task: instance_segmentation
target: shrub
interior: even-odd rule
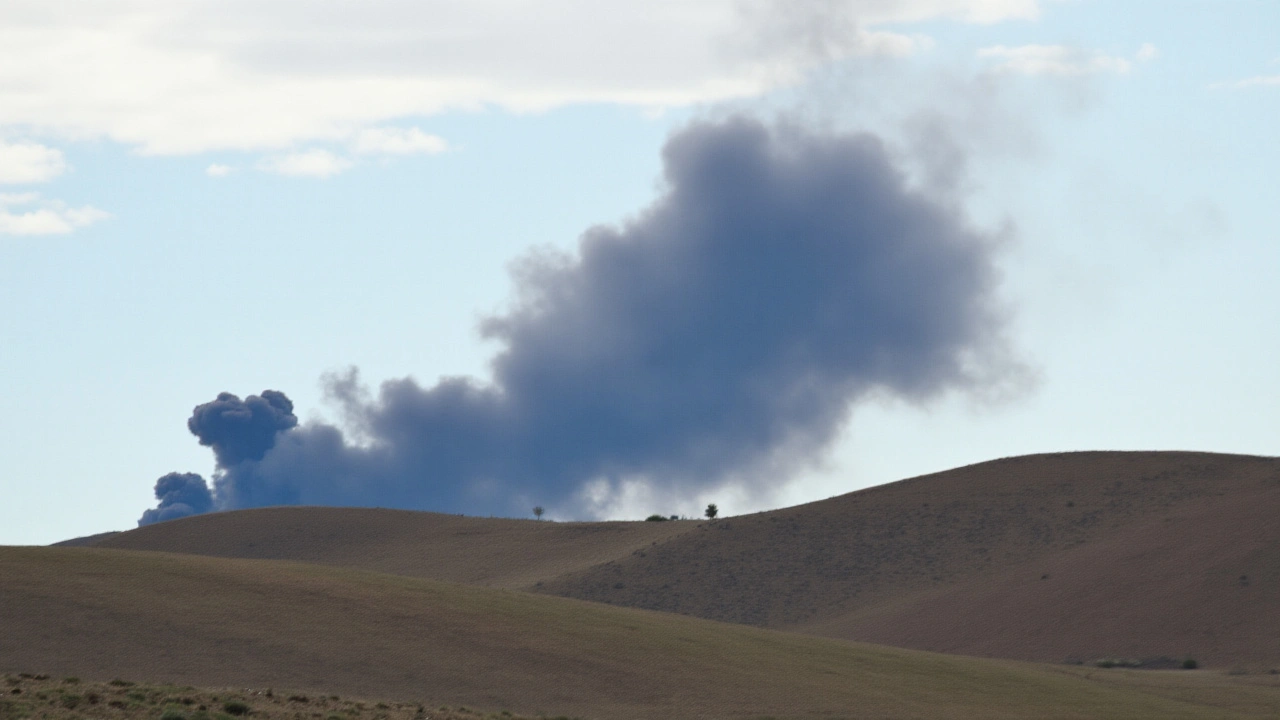
[[[1141,667],[1142,663],[1136,659],[1113,658],[1103,658],[1094,662],[1095,666],[1101,668],[1134,668]]]
[[[718,506],[714,503],[710,503],[706,508],[704,512],[705,516],[709,519],[714,520],[718,513]]]
[[[1194,659],[1188,658],[1182,661],[1181,667],[1188,670],[1197,669],[1198,667],[1198,662]]]
[[[162,714],[160,720],[187,720],[186,716],[179,708],[167,708]]]
[[[652,514],[645,519],[649,522],[655,522],[666,521],[669,519],[663,515],[657,514]]]
[[[238,701],[229,701],[223,704],[224,711],[230,715],[241,716],[248,714],[250,712],[250,708],[246,703]]]

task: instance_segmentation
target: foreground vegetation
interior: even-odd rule
[[[211,689],[186,686],[144,684],[120,679],[103,682],[87,682],[75,677],[53,678],[46,674],[19,673],[5,675],[0,702],[0,720],[81,720],[88,717],[108,720],[237,720],[248,717],[258,720],[528,720],[504,710],[487,713],[463,707],[436,706],[417,702],[388,702],[264,689]]]

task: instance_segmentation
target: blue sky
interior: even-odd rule
[[[192,408],[226,390],[242,396],[276,388],[290,395],[299,419],[342,422],[341,408],[325,399],[320,378],[354,366],[368,385],[411,376],[428,387],[443,375],[486,378],[498,344],[480,337],[476,324],[514,303],[510,264],[538,246],[574,252],[584,230],[633,218],[662,193],[663,143],[694,121],[740,115],[834,132],[869,131],[882,137],[916,184],[941,183],[974,224],[1003,238],[996,256],[1008,338],[1023,370],[979,392],[964,388],[916,402],[888,392],[854,401],[836,440],[765,486],[724,483],[647,492],[643,480],[612,486],[590,515],[633,519],[656,511],[695,514],[710,500],[731,514],[817,499],[929,471],[1008,455],[1086,449],[1183,449],[1275,455],[1280,444],[1280,202],[1280,147],[1273,127],[1280,114],[1280,10],[1276,3],[909,0],[803,2],[547,3],[536,13],[504,0],[425,6],[400,0],[369,3],[205,2],[19,2],[0,11],[0,371],[5,411],[0,414],[0,544],[35,544],[134,525],[163,473],[214,471],[213,455],[186,430]],[[551,506],[548,515],[569,520],[585,512]]]

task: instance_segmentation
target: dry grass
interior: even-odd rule
[[[1005,459],[918,478],[797,507],[706,524],[649,551],[547,581],[541,590],[559,595],[850,639],[945,652],[1054,662],[1105,657],[1192,656],[1212,666],[1280,667],[1280,663],[1280,542],[1280,459],[1193,453],[1074,453]]]
[[[694,528],[695,522],[618,522],[576,523],[468,517],[433,513],[367,508],[277,507],[204,515],[149,526],[102,538],[94,546],[122,549],[153,550],[235,558],[280,559],[347,567],[493,587],[519,588],[630,555]]]
[[[101,681],[121,676],[183,686],[295,688],[299,693],[384,698],[386,703],[433,702],[532,715],[563,714],[595,718],[831,717],[868,718],[1232,718],[1268,716],[1202,702],[1193,692],[1181,699],[1121,683],[1103,683],[1053,668],[898,650],[524,593],[310,565],[78,548],[0,548],[0,671],[34,670]]]
[[[114,720],[231,720],[247,717],[257,720],[525,720],[529,718],[502,711],[487,714],[463,707],[455,708],[418,702],[391,702],[294,692],[269,688],[198,688],[191,686],[142,684],[120,679],[86,682],[76,677],[52,678],[48,674],[6,673],[0,692],[0,720],[79,720],[85,717]]]
[[[281,558],[545,593],[832,637],[961,654],[1057,662],[1104,657],[1192,656],[1211,667],[1266,669],[1280,662],[1280,532],[1280,459],[1174,452],[1090,452],[1010,458],[934,474],[792,508],[711,522],[558,523],[470,518],[398,511],[321,508],[276,508],[210,515],[147,527],[101,540],[101,546],[241,557]]]

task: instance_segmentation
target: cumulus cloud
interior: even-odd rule
[[[62,174],[66,169],[66,163],[61,151],[33,142],[22,142],[10,143],[0,140],[0,184],[29,184],[46,182]]]
[[[225,509],[277,504],[373,505],[477,513],[523,513],[533,502],[582,516],[601,513],[619,494],[655,491],[676,499],[728,484],[750,492],[771,489],[823,455],[859,399],[893,396],[923,403],[952,391],[978,391],[1018,373],[1003,335],[1005,313],[996,295],[995,238],[971,227],[949,196],[913,188],[878,138],[864,134],[833,134],[737,117],[691,125],[671,138],[663,150],[665,190],[626,224],[588,229],[574,254],[537,250],[514,265],[515,299],[509,309],[482,322],[481,331],[502,348],[493,359],[491,380],[452,376],[427,387],[409,379],[387,381],[374,396],[364,391],[355,372],[326,380],[330,396],[342,405],[346,429],[318,421],[299,425],[287,396],[272,390],[244,399],[227,393],[195,409],[188,428],[215,453],[214,506]]]
[[[39,193],[0,194],[0,235],[46,235],[65,234],[110,217],[109,213],[87,205],[78,208],[68,207],[64,202],[53,200],[42,200]]]
[[[1154,46],[1149,43],[1142,46],[1132,60],[1123,57],[1110,55],[1101,51],[1060,45],[1029,45],[1010,47],[1001,45],[979,49],[977,55],[981,58],[990,58],[997,61],[996,68],[1001,71],[1027,75],[1079,76],[1103,73],[1126,74],[1132,69],[1134,60],[1143,62],[1154,59],[1159,54]]]
[[[330,1],[318,4],[276,0],[133,0],[127,3],[79,3],[73,12],[47,0],[8,0],[0,5],[0,88],[22,88],[0,97],[0,127],[30,127],[74,137],[107,137],[151,153],[192,153],[216,149],[271,150],[351,139],[360,129],[415,115],[491,106],[520,111],[541,110],[573,103],[619,103],[655,109],[754,96],[798,79],[818,64],[849,56],[910,52],[920,38],[904,34],[903,24],[938,19],[985,23],[1036,15],[1034,0],[695,0],[685,2],[472,0],[468,2],[424,3],[413,0]]]
[[[206,175],[213,177],[226,177],[232,172],[232,168],[228,165],[213,163],[208,166],[205,171]]]
[[[350,168],[353,164],[350,160],[323,149],[311,149],[267,158],[257,166],[265,172],[294,177],[306,177],[324,179],[334,176]]]
[[[425,133],[417,128],[378,127],[366,129],[358,133],[352,144],[352,149],[359,154],[407,155],[416,154],[435,154],[443,152],[449,148],[446,142],[442,137]]]

